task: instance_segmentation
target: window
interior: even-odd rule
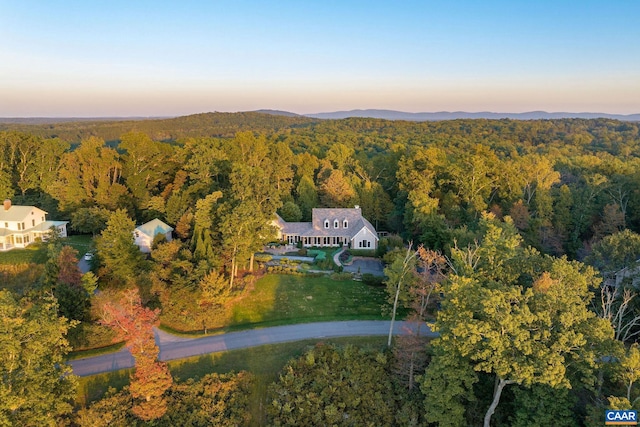
[[[139,232],[138,231],[134,231],[136,232],[134,233],[136,238],[139,238]]]
[[[25,224],[23,221],[22,226],[22,230],[26,229]]]
[[[23,240],[22,242],[22,236],[16,236],[15,238],[15,242],[18,244],[22,244]]]
[[[348,228],[348,222],[346,218],[343,222],[343,228],[346,228],[344,229]]]
[[[30,240],[28,235],[25,235],[24,238],[24,243],[29,243]]]
[[[35,219],[32,219],[32,227],[36,226],[35,225]]]
[[[334,227],[335,229],[339,228],[339,222],[336,218],[336,220],[334,220]]]
[[[21,228],[21,224],[19,223],[17,223],[18,229],[20,232]]]
[[[9,228],[9,226],[8,222],[3,223],[5,224],[5,228]]]
[[[324,227],[325,229],[329,229],[329,221],[327,218],[324,222]]]

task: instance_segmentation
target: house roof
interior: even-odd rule
[[[150,237],[154,237],[158,234],[165,234],[169,232],[174,230],[174,229],[162,221],[156,218],[146,223],[139,226],[134,229]]]
[[[28,206],[12,205],[8,210],[4,210],[4,209],[0,204],[0,222],[12,221],[12,222],[25,220],[31,212],[35,210],[40,212],[46,215],[46,212],[34,206]]]
[[[57,227],[63,225],[68,224],[68,221],[54,221],[48,220],[43,222],[28,230],[27,231],[45,232],[50,230],[49,229],[54,226]]]
[[[279,216],[277,222],[285,234],[309,237],[347,237],[351,239],[360,231],[365,227],[377,238],[377,234],[375,228],[362,215],[360,208],[314,208],[312,211],[312,222],[285,222]],[[325,228],[325,221],[329,220],[329,228]],[[343,227],[345,219],[347,222],[347,228]],[[336,219],[338,222],[338,227],[334,227]]]

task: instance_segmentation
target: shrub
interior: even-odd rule
[[[372,274],[368,273],[364,273],[363,275],[362,273],[362,282],[370,286],[383,286],[384,277],[375,276]]]
[[[330,278],[333,280],[340,281],[348,280],[352,279],[352,274],[348,272],[343,272],[341,273],[337,272],[332,274],[331,274]]]
[[[271,261],[273,257],[269,254],[256,254],[254,258],[255,261],[261,263],[265,263]]]
[[[332,259],[325,259],[320,261],[316,261],[314,264],[318,269],[327,270],[331,270],[336,268],[337,266],[334,264]]]
[[[363,249],[350,249],[348,252],[353,256],[374,257],[375,257],[376,253],[376,251],[375,250]]]
[[[307,253],[310,257],[311,256],[315,257],[315,261],[322,261],[326,259],[326,252],[321,250],[317,250],[311,249],[312,250],[308,250]]]

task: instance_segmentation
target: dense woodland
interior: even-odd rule
[[[640,331],[640,312],[632,273],[616,284],[616,271],[634,272],[640,253],[640,141],[638,124],[608,120],[459,120],[423,123],[369,119],[319,120],[252,113],[230,114],[214,113],[167,120],[67,123],[48,125],[4,125],[0,137],[0,198],[42,207],[52,219],[69,220],[71,231],[96,235],[95,275],[77,276],[72,269],[76,257],[55,238],[47,243],[48,258],[41,275],[14,294],[1,294],[3,323],[16,337],[29,326],[18,319],[52,315],[52,307],[73,323],[51,323],[62,344],[66,335],[75,348],[90,347],[98,335],[110,339],[108,325],[145,318],[146,330],[159,321],[185,331],[214,326],[209,313],[256,280],[255,253],[274,237],[270,221],[276,211],[287,221],[309,221],[312,207],[350,207],[357,204],[378,230],[399,235],[413,250],[398,249],[387,255],[387,286],[418,322],[433,318],[434,299],[439,307],[434,327],[442,336],[427,346],[419,337],[397,342],[392,352],[364,354],[353,348],[318,347],[290,364],[271,390],[270,425],[427,425],[601,425],[603,408],[637,408],[640,394],[633,386],[640,375],[640,354],[634,342]],[[190,388],[166,378],[166,368],[142,355],[135,362],[139,370],[147,369],[163,385],[145,394],[144,378],[73,416],[73,423],[95,426],[100,418],[114,425],[131,425],[155,418],[158,425],[207,425],[207,417],[244,425],[242,392],[251,376],[207,377]],[[158,217],[175,228],[175,241],[158,243],[148,259],[130,243],[134,225]],[[0,405],[0,423],[30,422],[22,412],[27,398]],[[208,416],[191,409],[198,398],[212,407]],[[62,403],[48,413],[66,416],[72,408]],[[59,402],[68,402],[70,384],[60,385]],[[52,355],[69,350],[49,342]],[[121,336],[132,348],[140,337]],[[14,393],[5,381],[0,396]],[[340,378],[328,378],[325,373],[340,371]],[[393,238],[380,243],[384,253]],[[137,294],[117,299],[135,287]],[[325,417],[300,419],[302,413]],[[303,401],[290,401],[295,396],[307,396]],[[101,297],[92,296],[97,285]]]

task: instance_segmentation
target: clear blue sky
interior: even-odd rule
[[[581,112],[640,113],[640,0],[576,0],[371,1],[242,0],[170,1],[112,0],[108,1],[0,0],[0,116],[151,116],[180,115],[210,111],[242,111],[265,108],[305,113],[351,109],[380,108],[415,112],[447,110],[517,112],[536,110]]]

